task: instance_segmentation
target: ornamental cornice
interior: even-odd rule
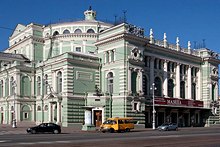
[[[167,49],[168,48],[163,48],[163,47],[151,44],[147,44],[147,50],[153,53],[153,54],[157,54],[157,52],[162,53],[166,55],[169,54],[169,55],[173,55],[175,57],[187,58],[187,62],[188,60],[191,61],[198,62],[202,62],[202,58],[198,56],[193,55],[185,53],[175,50]]]
[[[124,33],[113,34],[115,35],[109,36],[107,37],[99,40],[94,44],[98,46],[99,46],[111,43],[111,42],[125,38],[123,39],[133,42],[135,42],[141,45],[146,45],[149,40],[147,38],[139,37],[135,35],[123,32]]]

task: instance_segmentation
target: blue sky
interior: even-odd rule
[[[220,0],[0,0],[0,50],[3,50],[8,47],[8,39],[13,31],[9,29],[14,29],[18,23],[26,25],[32,22],[42,24],[48,24],[51,22],[58,22],[59,20],[76,19],[83,19],[84,17],[83,12],[88,9],[91,4],[93,10],[97,11],[97,19],[114,21],[114,17],[116,14],[118,18],[123,16],[123,10],[126,10],[126,17],[128,22],[143,28],[145,29],[145,35],[149,37],[149,29],[152,28],[156,39],[163,40],[163,33],[167,32],[167,38],[168,42],[175,43],[176,37],[179,37],[181,46],[186,47],[187,45],[187,41],[191,41],[192,47],[194,47],[194,43],[198,44],[202,44],[202,40],[205,39],[205,43],[206,47],[219,53],[220,53],[220,4]],[[2,29],[4,28],[10,28],[8,29]]]

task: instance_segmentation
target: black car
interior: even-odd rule
[[[43,123],[37,126],[28,128],[26,131],[28,131],[26,132],[30,134],[43,133],[52,133],[57,134],[61,133],[61,127],[58,125],[54,123]]]

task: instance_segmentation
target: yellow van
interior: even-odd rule
[[[104,122],[103,123],[100,127],[100,131],[104,133],[106,132],[110,132],[112,133],[116,131],[118,132],[125,131],[123,132],[128,132],[132,129],[134,129],[134,123],[132,118],[122,118],[117,117],[113,118],[109,118]]]

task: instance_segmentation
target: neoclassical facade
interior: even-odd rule
[[[110,117],[132,117],[141,125],[147,127],[151,127],[152,121],[152,104],[154,99],[156,113],[155,111],[156,126],[166,122],[174,122],[183,127],[192,126],[206,126],[211,116],[214,115],[213,108],[215,103],[215,110],[218,105],[218,66],[220,62],[218,54],[207,48],[195,49],[191,49],[190,41],[187,48],[181,47],[177,36],[176,44],[170,44],[165,33],[162,41],[155,39],[151,28],[149,36],[145,36],[143,29],[127,23],[111,24],[96,20],[96,12],[90,8],[84,12],[85,19],[80,21],[43,25],[32,23],[28,25],[24,25],[18,24],[13,33],[9,39],[9,47],[1,55],[0,86],[0,124],[11,124],[14,118],[18,125],[29,123],[54,122],[66,126],[81,126],[85,120],[85,108],[89,108],[91,112],[91,122],[94,126],[98,126],[106,119]]]

